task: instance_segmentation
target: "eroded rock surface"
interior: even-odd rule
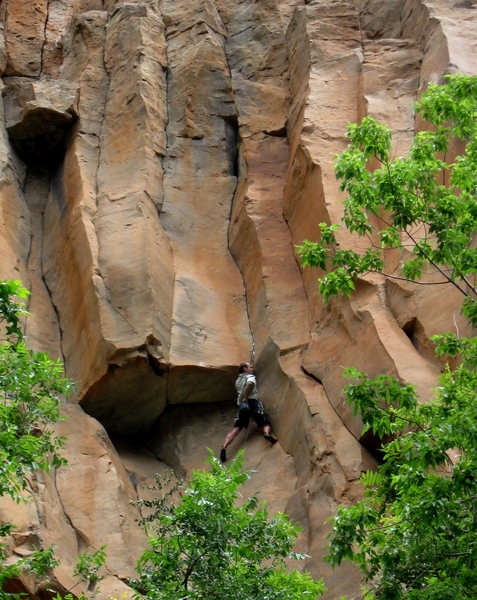
[[[30,81],[23,78],[13,78],[2,90],[5,105],[6,129],[13,147],[22,160],[28,165],[37,164],[56,167],[59,160],[63,158],[65,147],[65,139],[69,130],[78,116],[77,109],[77,99],[78,85],[72,82],[61,80]]]
[[[306,566],[328,583],[327,599],[359,596],[359,577],[349,566],[332,572],[323,561],[328,519],[338,504],[356,501],[359,473],[375,464],[369,440],[360,440],[360,422],[342,402],[342,366],[353,365],[371,374],[390,373],[416,385],[423,399],[429,398],[440,369],[427,338],[442,331],[466,331],[455,290],[414,285],[373,275],[362,280],[351,299],[336,299],[324,306],[316,291],[316,273],[299,268],[293,245],[317,236],[317,223],[339,221],[342,207],[332,161],[344,147],[346,124],[370,114],[392,125],[396,154],[405,152],[415,131],[413,103],[429,82],[453,72],[476,73],[476,3],[441,0],[138,0],[124,3],[113,0],[5,0],[0,7],[0,69],[3,74],[0,110],[0,248],[2,278],[21,279],[32,292],[27,334],[33,347],[64,359],[67,374],[78,384],[60,431],[68,436],[69,468],[34,480],[35,502],[14,509],[2,500],[2,513],[16,520],[19,534],[9,542],[13,558],[31,551],[33,542],[57,543],[61,562],[55,573],[58,590],[73,586],[72,569],[75,553],[108,544],[107,576],[100,589],[105,598],[130,594],[125,583],[146,540],[134,521],[138,516],[128,502],[168,464],[182,477],[204,464],[208,446],[217,452],[233,420],[236,366],[254,352],[261,392],[280,442],[272,448],[253,430],[236,439],[229,454],[245,446],[247,467],[258,470],[245,492],[261,489],[272,510],[285,510],[303,526],[300,548],[312,556]],[[42,144],[54,146],[55,160],[47,165],[39,159]],[[398,268],[399,256],[386,255],[388,273]],[[340,246],[353,247],[357,240],[341,231]],[[35,581],[16,582],[21,589],[35,590]]]

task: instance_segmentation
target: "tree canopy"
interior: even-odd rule
[[[141,522],[149,533],[149,547],[140,558],[137,569],[139,577],[131,582],[142,596],[159,600],[257,600],[293,600],[316,599],[325,590],[322,581],[313,581],[308,573],[286,569],[285,560],[305,557],[292,551],[299,529],[281,512],[269,518],[265,505],[252,496],[241,503],[239,488],[249,476],[243,469],[243,462],[240,455],[226,468],[213,457],[209,460],[210,470],[195,470],[186,489],[180,484],[165,494],[151,501],[141,500],[136,504],[153,512]],[[180,500],[173,505],[167,501],[178,489],[182,490]],[[156,481],[160,490],[164,486],[160,478]]]
[[[352,381],[344,390],[347,402],[360,412],[366,429],[389,441],[382,444],[382,463],[376,471],[363,474],[364,499],[351,508],[340,508],[333,522],[328,559],[335,566],[347,558],[357,563],[366,579],[365,598],[380,600],[468,600],[477,598],[477,340],[448,333],[434,337],[437,355],[459,357],[457,367],[447,364],[436,389],[435,399],[425,405],[420,403],[413,386],[386,375],[371,378],[351,367],[344,372]],[[369,240],[365,253],[339,248],[335,235],[340,225],[320,223],[321,237],[319,242],[304,241],[298,249],[303,264],[320,268],[325,274],[319,278],[319,290],[326,300],[339,293],[350,295],[358,278],[369,272],[384,272],[383,248],[398,248],[404,251],[401,272],[386,275],[436,285],[453,285],[463,295],[462,311],[473,326],[477,324],[476,278],[477,268],[476,230],[477,215],[477,78],[458,74],[448,78],[446,85],[430,85],[416,106],[417,113],[428,122],[430,129],[418,133],[407,156],[391,159],[391,131],[370,116],[348,128],[349,147],[337,158],[336,173],[347,196],[345,201],[343,223],[348,230]]]

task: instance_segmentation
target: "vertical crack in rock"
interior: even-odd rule
[[[186,377],[185,365],[190,365],[192,378],[197,364],[216,373],[219,380],[221,370],[239,362],[244,347],[245,313],[238,270],[227,251],[227,228],[231,202],[237,185],[237,150],[236,111],[230,85],[230,77],[224,49],[225,31],[219,15],[210,0],[192,3],[183,1],[175,2],[164,0],[160,5],[166,29],[168,63],[167,92],[168,98],[167,149],[164,161],[164,201],[161,212],[161,221],[172,245],[175,275],[171,347],[171,363],[181,369]],[[176,404],[189,395],[186,379],[183,395],[172,370],[171,374],[176,384],[168,386],[168,400]],[[218,387],[210,387],[211,401],[219,399]]]
[[[156,205],[157,218],[162,228],[161,217],[161,213],[165,195],[164,186],[164,161],[169,143],[167,131],[169,122],[169,69],[167,43],[165,43],[163,60],[161,64],[164,81],[163,102],[163,131],[164,139],[163,148],[155,150],[158,158],[160,167],[157,174],[160,180],[160,190],[159,194],[160,200],[155,200],[148,194],[149,200]],[[157,350],[150,352],[148,348],[147,355],[147,360],[154,374],[165,379],[165,384],[163,393],[165,406],[169,404],[168,390],[169,378],[167,377],[170,364],[163,365],[163,357],[158,356]],[[160,7],[160,0],[158,2],[158,16],[160,17],[163,33],[167,30]],[[176,273],[172,269],[170,283],[173,291],[175,286]],[[163,242],[167,244],[172,261],[173,254],[171,244],[169,239],[165,238]],[[149,344],[153,338],[155,346],[159,341],[150,334],[148,337]],[[172,318],[172,308],[174,300],[172,290],[171,299],[171,313],[170,318]],[[170,351],[170,340],[168,350]]]
[[[44,22],[42,43],[40,51],[40,69],[39,78],[43,74],[44,54],[47,42],[47,32],[48,22],[50,15],[50,0],[46,0],[46,16]]]
[[[287,141],[279,139],[285,132],[288,97],[287,67],[283,49],[282,37],[287,17],[282,15],[277,6],[272,14],[265,14],[258,4],[232,5],[217,0],[216,4],[228,29],[226,51],[237,108],[239,128],[241,139],[240,163],[246,170],[242,176],[234,198],[229,230],[229,245],[233,258],[240,267],[245,289],[255,289],[256,293],[248,298],[249,319],[254,337],[261,328],[259,346],[267,343],[264,335],[267,328],[264,322],[257,328],[256,313],[258,309],[257,299],[269,323],[273,323],[278,337],[282,332],[280,308],[278,304],[268,300],[268,295],[273,296],[274,277],[269,277],[267,272],[276,274],[278,265],[282,261],[283,279],[290,275],[287,262],[293,255],[291,242],[285,244],[288,235],[280,204],[282,193],[284,170],[288,160]],[[291,274],[292,284],[282,296],[283,313],[286,309],[289,290],[294,289],[295,279]],[[285,346],[292,347],[300,344],[291,341]],[[248,248],[241,247],[245,238],[248,242]],[[298,275],[296,263],[292,257],[293,264]],[[271,241],[281,239],[278,245]],[[294,303],[294,311],[300,303]]]
[[[49,476],[51,476],[54,484],[54,488],[57,492],[57,498],[62,510],[61,511],[67,526],[75,536],[79,548],[80,546],[80,541],[85,541],[85,537],[77,527],[75,527],[74,523],[68,513],[68,508],[65,504],[61,496],[57,490],[57,484],[56,480],[58,475],[58,471],[59,470],[55,469],[50,472]]]
[[[26,324],[28,329],[28,337],[38,350],[47,351],[55,357],[59,353],[61,361],[65,364],[65,358],[63,350],[63,332],[61,326],[59,309],[56,305],[45,274],[43,249],[45,236],[44,214],[49,194],[55,194],[57,187],[54,183],[55,178],[62,178],[63,169],[59,168],[58,172],[54,175],[45,168],[29,166],[26,176],[24,194],[32,219],[32,228],[31,249],[26,264],[28,270],[33,276],[29,310],[34,314],[42,314],[42,320],[40,329],[38,321],[29,319]]]
[[[250,360],[254,360],[255,356],[255,343],[250,315],[248,296],[243,273],[232,249],[230,241],[230,236],[232,221],[233,208],[238,198],[236,198],[240,183],[246,181],[246,163],[241,157],[241,134],[238,117],[239,111],[234,98],[234,102],[236,115],[229,119],[230,123],[230,131],[226,132],[226,136],[231,174],[236,177],[236,183],[230,204],[230,210],[228,218],[227,235],[227,248],[233,261],[240,274],[241,279],[246,313],[246,317],[250,333],[250,347],[249,356]],[[233,92],[233,79],[228,50],[228,39],[229,33],[219,8],[216,5],[216,9],[220,17],[222,26],[225,32],[224,41],[224,52],[229,76]],[[244,172],[242,173],[240,169],[241,162],[243,165]]]
[[[46,202],[41,213],[41,239],[39,251],[40,253],[42,279],[55,315],[56,326],[58,330],[59,338],[59,346],[61,353],[62,364],[66,366],[66,360],[65,353],[63,349],[64,331],[62,327],[60,308],[55,301],[55,297],[48,283],[48,279],[45,274],[44,244],[46,235],[45,226],[45,218]],[[64,162],[54,175],[50,178],[50,194],[55,202],[55,196],[60,196],[63,203],[64,201],[64,191],[63,187],[64,169]]]
[[[106,87],[103,96],[103,103],[101,112],[103,116],[97,137],[98,143],[98,148],[95,179],[95,199],[96,211],[98,207],[99,186],[98,179],[98,175],[101,163],[102,142],[105,125],[104,115],[106,114],[106,108],[109,94],[111,77],[106,62],[105,56],[106,48],[106,44],[104,44],[101,55],[102,57],[102,65],[107,81]],[[110,18],[108,14],[108,18],[104,26],[105,36],[106,37],[107,26]],[[96,232],[95,221],[93,218],[93,225]],[[99,271],[98,275],[102,276]]]

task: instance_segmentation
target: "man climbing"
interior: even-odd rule
[[[239,376],[236,381],[235,386],[238,394],[237,398],[238,410],[233,429],[226,436],[220,454],[220,458],[223,463],[227,460],[226,449],[243,428],[247,428],[251,418],[255,421],[258,427],[261,428],[264,436],[272,445],[276,443],[277,439],[272,435],[270,423],[267,416],[264,411],[263,405],[258,398],[258,391],[252,363],[242,363],[239,367]]]

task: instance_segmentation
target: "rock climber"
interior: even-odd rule
[[[258,393],[256,380],[252,363],[241,363],[239,367],[239,375],[236,381],[235,385],[237,392],[237,398],[238,410],[233,429],[226,436],[220,452],[220,458],[223,463],[227,460],[226,449],[243,428],[247,428],[251,418],[255,421],[258,427],[262,429],[263,437],[273,445],[278,441],[271,432],[271,426],[267,416],[264,411],[263,404],[258,398]]]

